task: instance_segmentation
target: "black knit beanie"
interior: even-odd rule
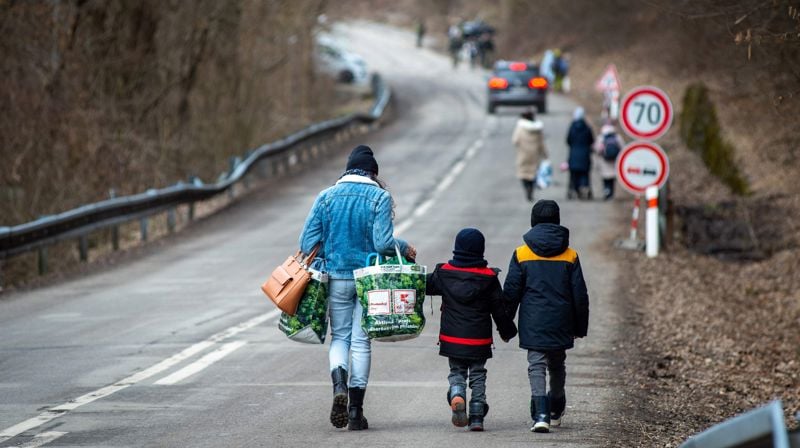
[[[347,162],[346,170],[357,169],[363,170],[378,175],[378,165],[371,148],[365,145],[359,145],[352,150]]]
[[[478,229],[470,228],[464,228],[456,236],[453,254],[453,258],[448,262],[452,265],[458,267],[486,267],[489,263],[484,259],[485,241],[484,235]]]
[[[542,223],[560,224],[560,212],[558,204],[552,200],[539,200],[534,205],[532,209],[531,220],[531,227],[533,227],[537,224]]]

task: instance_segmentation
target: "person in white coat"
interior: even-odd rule
[[[624,142],[616,131],[615,127],[610,124],[606,124],[601,129],[601,137],[595,142],[594,149],[598,156],[600,175],[603,181],[604,200],[608,200],[613,199],[616,175],[616,159],[624,146]]]
[[[527,201],[533,202],[533,191],[537,172],[539,165],[543,160],[548,158],[547,150],[544,143],[543,132],[543,123],[536,119],[532,111],[526,111],[521,114],[517,122],[512,135],[512,142],[516,150],[516,161],[517,177],[521,180]]]

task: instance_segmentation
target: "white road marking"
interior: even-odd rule
[[[248,329],[280,315],[280,310],[274,310],[231,327],[213,335],[207,339],[191,346],[176,354],[146,369],[108,386],[99,389],[65,403],[46,410],[37,416],[5,429],[0,434],[0,443],[27,431],[40,426],[66,413],[79,407],[110,395],[159,373],[204,350],[223,340],[228,339]]]
[[[224,345],[218,349],[202,357],[202,358],[164,378],[155,382],[156,385],[173,385],[203,370],[218,361],[247,343],[246,341],[238,341],[230,343]]]
[[[38,434],[29,441],[23,444],[13,448],[36,448],[51,442],[61,437],[66,434],[66,432],[51,431]]]
[[[454,165],[443,179],[438,183],[430,197],[417,207],[409,217],[395,225],[395,233],[401,235],[415,224],[416,220],[426,214],[441,194],[450,187],[455,180],[466,167],[468,163],[477,153],[484,143],[484,139],[480,138],[474,142],[465,152],[463,157]]]
[[[307,381],[303,382],[300,381],[296,382],[255,383],[219,383],[214,386],[218,387],[310,387],[331,387],[330,381]],[[369,381],[369,388],[379,387],[394,388],[407,388],[411,387],[428,388],[447,388],[447,380],[427,381],[371,381]]]

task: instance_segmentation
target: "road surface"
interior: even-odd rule
[[[612,208],[604,202],[565,202],[565,175],[556,172],[557,185],[536,195],[560,201],[563,224],[571,228],[571,246],[579,252],[589,288],[592,309],[589,336],[568,353],[568,408],[563,427],[549,434],[529,433],[527,359],[515,340],[506,345],[498,339],[493,359],[487,363],[489,413],[484,434],[453,427],[445,400],[447,361],[438,355],[438,298],[428,308],[428,326],[419,338],[402,343],[374,343],[372,372],[364,409],[371,429],[359,433],[335,429],[328,422],[331,388],[327,366],[327,347],[291,343],[277,329],[277,313],[257,287],[271,269],[295,249],[298,233],[317,192],[334,182],[343,169],[349,148],[360,142],[371,145],[396,202],[396,232],[418,247],[418,261],[431,267],[450,258],[454,235],[465,226],[479,227],[487,237],[487,260],[504,270],[529,225],[530,209],[515,175],[510,137],[518,110],[501,108],[496,116],[485,115],[485,73],[461,67],[453,72],[446,56],[414,48],[413,34],[376,25],[360,24],[339,30],[359,53],[392,84],[395,98],[391,120],[383,129],[350,142],[337,156],[244,199],[224,212],[199,223],[159,249],[116,267],[60,284],[0,297],[0,446],[158,447],[335,446],[437,447],[536,446],[583,447],[604,445],[614,438],[607,428],[617,384],[614,347],[619,319],[614,300],[616,269],[606,257],[605,237],[612,233]],[[544,120],[546,141],[555,164],[565,159],[565,134],[575,103],[553,94]]]

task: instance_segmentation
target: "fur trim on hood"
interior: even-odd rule
[[[543,130],[543,123],[539,120],[535,120],[533,121],[521,118],[519,118],[517,124],[524,130],[531,132],[537,132]]]

